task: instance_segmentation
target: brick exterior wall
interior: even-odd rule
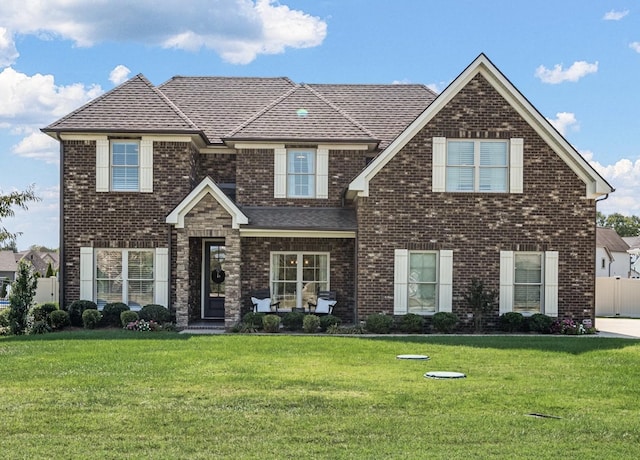
[[[353,178],[364,169],[366,158],[372,156],[370,152],[351,150],[329,150],[328,199],[274,199],[274,149],[248,149],[239,151],[237,155],[237,201],[240,205],[249,206],[295,206],[318,207],[339,207],[343,205],[342,196],[345,189]]]
[[[64,157],[61,165],[64,179],[62,186],[63,230],[61,249],[64,257],[62,279],[65,293],[60,305],[66,306],[75,300],[79,300],[80,272],[80,247],[117,248],[145,248],[168,247],[170,237],[170,228],[165,222],[166,216],[191,189],[193,182],[194,148],[188,143],[166,142],[154,142],[153,193],[96,192],[96,141],[63,141]],[[175,292],[174,285],[169,290]]]
[[[252,310],[250,298],[252,290],[269,288],[270,266],[270,252],[275,251],[308,252],[329,252],[330,278],[330,289],[336,291],[338,301],[333,313],[341,318],[343,322],[350,322],[354,320],[354,313],[355,271],[354,267],[355,253],[355,239],[277,238],[244,238],[241,243],[242,247],[242,314]]]
[[[370,196],[358,200],[359,256],[358,297],[360,317],[383,311],[393,312],[393,271],[394,249],[453,249],[453,310],[468,327],[472,327],[471,311],[463,300],[472,278],[480,278],[490,288],[499,290],[500,250],[559,251],[558,317],[593,318],[594,292],[595,202],[585,198],[585,185],[490,85],[482,76],[477,76],[402,149],[370,183]],[[456,138],[524,138],[524,194],[455,193],[432,193],[432,138],[441,136]],[[488,328],[495,327],[498,314],[497,309],[487,320]]]

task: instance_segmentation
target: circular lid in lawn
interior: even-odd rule
[[[424,377],[428,378],[439,379],[448,379],[465,378],[466,376],[465,374],[457,372],[445,371],[432,371],[424,374]]]
[[[415,354],[403,354],[401,355],[397,355],[397,359],[416,360],[427,360],[430,358],[429,357],[425,355]]]

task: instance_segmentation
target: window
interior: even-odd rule
[[[95,249],[95,270],[96,302],[101,309],[106,303],[121,302],[128,304],[133,309],[137,309],[145,305],[154,303],[154,250],[146,250]]]
[[[289,150],[287,156],[287,193],[289,197],[306,198],[310,198],[315,196],[315,151]]]
[[[542,304],[543,273],[542,254],[538,253],[516,253],[514,260],[515,271],[514,274],[514,298],[513,311],[523,313],[540,313],[543,311]]]
[[[153,140],[144,138],[139,140],[133,139],[124,139],[112,140],[105,137],[96,140],[96,192],[136,192],[149,193],[153,192]]]
[[[139,143],[131,141],[111,141],[111,190],[116,191],[139,191],[139,168],[140,164],[139,151]]]
[[[272,298],[281,302],[280,308],[285,309],[306,307],[308,301],[315,301],[317,290],[329,290],[329,253],[289,253],[273,252],[271,256],[271,288]]]
[[[449,250],[431,251],[411,251],[404,249],[397,249],[394,253],[394,314],[405,314],[409,313],[422,314],[432,314],[439,311],[451,312],[452,300],[453,251]]]
[[[474,141],[447,141],[446,182],[446,191],[459,192],[508,192],[508,158],[507,141],[482,141],[476,140]]]
[[[500,251],[500,314],[513,311],[519,312],[525,315],[530,315],[536,313],[543,313],[549,316],[558,316],[558,252],[554,251],[538,252],[526,252]]]
[[[432,171],[432,192],[452,192],[523,193],[523,168],[524,140],[520,138],[513,138],[508,141],[504,140],[448,140],[443,137],[433,137],[432,142],[432,152],[433,156]]]
[[[328,198],[328,163],[329,151],[327,147],[320,145],[316,148],[306,148],[288,149],[283,146],[274,148],[274,198],[305,198],[324,199]]]

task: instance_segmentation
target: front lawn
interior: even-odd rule
[[[0,338],[0,451],[3,458],[152,458],[156,459],[239,458],[365,458],[369,459],[482,458],[596,458],[629,459],[640,457],[640,341],[592,337],[538,336],[471,336],[351,337],[287,335],[237,335],[191,336],[168,333],[140,333],[98,330],[36,336]],[[424,372],[437,370],[463,372],[468,378],[453,380],[424,379]],[[399,354],[428,354],[430,361],[397,360]],[[527,414],[542,414],[559,418],[534,417]]]

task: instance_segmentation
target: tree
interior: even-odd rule
[[[18,335],[24,334],[27,328],[27,319],[30,308],[36,293],[37,283],[37,278],[30,262],[21,259],[18,265],[18,269],[16,275],[16,280],[12,283],[9,298],[10,307],[9,318],[10,327],[13,334]]]
[[[619,213],[615,213],[607,216],[599,212],[597,214],[597,225],[603,227],[612,228],[622,237],[640,236],[640,217],[636,216],[625,216]]]
[[[33,185],[32,185],[22,192],[13,192],[8,195],[0,195],[0,224],[3,218],[12,217],[16,214],[13,209],[14,205],[27,211],[27,203],[40,201],[41,199],[35,194]],[[0,225],[0,243],[7,244],[4,242],[15,243],[15,238],[21,234],[19,233],[10,233],[4,226]]]
[[[496,304],[497,292],[495,291],[486,289],[483,281],[473,278],[469,290],[465,295],[465,302],[473,309],[475,330],[478,333],[482,332],[483,328],[482,323],[483,317],[485,313],[490,313],[494,308]]]

